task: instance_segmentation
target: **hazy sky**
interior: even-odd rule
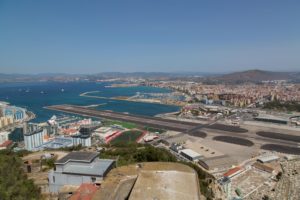
[[[69,0],[38,0],[34,1],[0,0],[0,73],[37,73],[54,72],[87,73],[114,71],[130,72],[135,71],[160,71],[167,72],[182,71],[215,72],[238,71],[252,68],[281,71],[300,71],[300,1],[278,0],[168,0],[109,0],[105,1]]]

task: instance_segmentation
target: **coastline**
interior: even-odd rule
[[[70,104],[93,107],[97,109],[112,110],[123,112],[135,113],[136,114],[153,116],[161,113],[175,111],[181,109],[177,106],[173,106],[169,104],[153,103],[146,102],[130,101],[127,100],[121,101],[111,98],[103,97],[108,95],[115,96],[129,96],[134,94],[139,91],[149,93],[155,92],[153,93],[166,92],[163,90],[151,89],[154,87],[134,87],[130,89],[116,89],[104,88],[104,85],[100,85],[95,83],[86,82],[82,83],[63,83],[49,82],[41,84],[42,83],[18,84],[9,84],[1,89],[0,94],[0,101],[4,101],[17,106],[22,106],[32,113],[25,117],[31,122],[43,122],[48,120],[56,113],[51,111],[44,111],[43,106],[71,103]],[[48,94],[41,94],[40,91],[44,91]],[[65,92],[61,92],[61,88],[65,88]],[[29,93],[24,92],[29,89]],[[88,96],[90,98],[84,98],[84,96]],[[128,105],[128,109],[124,107]]]
[[[105,99],[116,100],[125,101],[134,102],[149,103],[154,104],[169,105],[182,107],[186,103],[182,102],[174,102],[170,101],[168,102],[164,102],[158,99],[150,99],[152,98],[146,99],[132,99],[133,96],[125,96],[107,97],[98,96],[88,95],[90,94],[97,93],[100,91],[90,91],[82,93],[78,96],[92,98]]]
[[[27,116],[29,116],[23,121],[28,122],[36,118],[36,114],[30,111],[26,111]]]

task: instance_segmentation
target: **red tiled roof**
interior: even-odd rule
[[[84,183],[80,185],[80,186],[75,193],[71,196],[69,200],[91,200],[96,191],[97,191],[98,187],[93,184],[88,183]]]
[[[13,142],[14,141],[8,140],[6,141],[1,144],[0,143],[0,147],[6,147],[10,146]]]
[[[224,174],[223,175],[223,176],[228,177],[229,177],[239,171],[243,169],[240,167],[236,167],[234,168],[233,168],[228,171]]]

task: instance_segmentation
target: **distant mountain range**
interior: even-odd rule
[[[277,72],[258,70],[247,70],[249,71],[236,72],[219,76],[213,78],[215,79],[222,82],[259,82],[264,81],[283,80],[300,80],[300,72]]]
[[[252,82],[256,82],[278,80],[284,80],[295,81],[300,82],[300,72],[277,72],[258,70],[249,70],[247,71],[237,72],[226,74],[209,73],[193,72],[174,72],[170,73],[164,72],[122,72],[107,72],[92,74],[74,74],[54,73],[32,74],[6,74],[0,73],[0,82],[18,82],[41,81],[92,81],[109,79],[116,78],[121,78],[125,79],[133,77],[134,78],[143,78],[151,80],[172,80],[201,81],[207,83],[235,83]]]
[[[88,80],[93,81],[101,79],[101,80],[117,78],[122,78],[124,79],[133,77],[133,78],[160,79],[162,78],[166,80],[171,79],[181,78],[183,79],[187,77],[205,77],[216,76],[218,73],[213,73],[191,72],[174,72],[170,73],[166,72],[102,72],[104,73],[86,74],[76,74],[54,73],[32,74],[8,74],[0,73],[0,82],[17,82],[40,81],[73,81]]]

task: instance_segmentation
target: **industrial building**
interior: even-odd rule
[[[220,156],[213,157],[207,158],[201,158],[198,162],[201,166],[207,170],[213,171],[214,170],[221,171],[219,170],[227,169],[232,166],[238,163],[230,157],[226,155],[222,155]]]
[[[257,169],[263,171],[267,172],[272,174],[273,173],[275,172],[274,168],[271,167],[261,163],[257,162],[252,165],[252,166]]]
[[[273,123],[278,124],[282,124],[287,125],[289,123],[290,119],[287,117],[278,116],[267,114],[259,114],[258,116],[254,117],[254,120],[259,121]]]
[[[222,175],[225,177],[232,178],[233,178],[233,177],[238,175],[245,171],[245,169],[241,167],[235,167],[231,169]]]
[[[67,185],[72,185],[79,186],[83,183],[90,183],[99,184],[110,170],[115,167],[115,161],[107,159],[98,159],[99,153],[89,152],[71,152],[69,154],[57,161],[56,161],[54,170],[51,170],[48,175],[49,183],[49,191],[52,193],[57,193],[62,186]]]
[[[280,158],[278,156],[274,155],[265,155],[261,156],[256,160],[262,163],[266,163],[278,160]]]
[[[177,153],[182,150],[184,149],[183,146],[177,143],[172,143],[170,147],[170,149],[176,152]]]
[[[201,155],[194,151],[190,149],[182,149],[184,150],[180,150],[180,154],[187,159],[191,161],[197,161],[202,158],[202,155]]]

